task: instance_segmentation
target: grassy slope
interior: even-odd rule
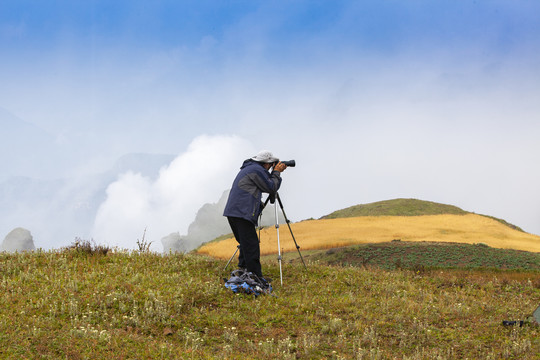
[[[312,220],[291,224],[296,241],[302,249],[324,249],[369,243],[378,243],[391,241],[397,239],[405,241],[423,241],[476,244],[483,243],[495,248],[510,248],[528,251],[540,252],[540,236],[529,234],[510,228],[495,220],[475,214],[465,215],[432,215],[408,217],[400,216],[370,216],[347,218]],[[236,248],[237,244],[233,237],[221,241],[208,243],[200,247],[197,252],[225,259],[230,257]],[[261,233],[261,254],[275,254],[277,250],[277,232],[273,227],[264,229]],[[280,226],[280,246],[283,251],[297,251],[287,226]]]
[[[324,249],[359,244],[387,242],[396,239],[411,241],[425,241],[475,244],[483,243],[496,248],[510,248],[527,251],[540,252],[540,236],[525,233],[517,227],[495,218],[466,212],[454,206],[412,199],[397,199],[370,204],[355,206],[335,212],[318,220],[308,220],[290,225],[295,237],[302,249]],[[230,235],[200,247],[197,252],[225,259],[230,257],[237,245]],[[261,232],[261,253],[266,254],[277,253],[277,233],[273,227],[265,229]],[[287,227],[282,226],[280,232],[280,245],[285,252],[297,250]]]
[[[361,266],[376,267],[384,269],[408,269],[422,272],[426,269],[492,269],[531,270],[540,271],[540,253],[529,252],[509,249],[495,249],[483,244],[469,244],[394,241],[385,243],[358,245],[309,253],[306,257],[310,260],[335,265],[350,266]],[[295,255],[288,258],[298,260]]]
[[[395,199],[365,204],[356,205],[336,211],[328,215],[322,217],[322,219],[331,219],[348,217],[369,216],[410,216],[433,215],[447,214],[464,215],[468,213],[460,208],[450,205],[414,199]]]
[[[435,215],[448,214],[459,215],[472,214],[469,212],[465,211],[458,207],[451,205],[443,204],[434,202],[415,199],[406,199],[401,198],[397,199],[383,201],[366,204],[355,205],[344,209],[338,210],[328,215],[322,217],[322,219],[329,219],[364,216],[414,216]],[[482,215],[495,220],[507,226],[519,231],[523,231],[522,229],[501,219],[492,216]]]
[[[0,345],[0,359],[68,358],[73,359],[227,359],[435,359],[489,358],[534,359],[540,358],[540,327],[533,325],[505,328],[500,321],[525,319],[540,304],[539,272],[439,271],[374,270],[352,267],[336,268],[308,262],[308,272],[296,264],[284,264],[284,286],[274,283],[276,297],[236,295],[224,288],[221,280],[225,261],[194,255],[167,255],[128,253],[111,253],[93,256],[72,250],[18,254],[0,253]],[[275,279],[279,277],[279,268],[274,260],[263,264],[266,274]]]

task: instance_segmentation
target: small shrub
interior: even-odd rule
[[[428,270],[426,266],[422,264],[416,263],[412,266],[412,271],[416,274],[421,275],[419,274],[424,274],[428,272]]]
[[[69,250],[73,250],[76,252],[82,253],[90,255],[105,255],[111,250],[108,246],[96,244],[94,240],[85,240],[77,237],[71,245],[66,248]]]
[[[145,239],[146,229],[145,227],[142,238],[141,240],[137,239],[138,250],[141,252],[146,253],[150,252],[150,247],[152,243],[153,242],[149,242]]]

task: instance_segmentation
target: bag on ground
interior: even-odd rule
[[[251,272],[242,269],[238,269],[233,271],[229,279],[225,279],[225,287],[231,290],[235,293],[241,293],[252,294],[256,296],[263,294],[270,294],[272,291],[272,287],[269,282],[264,279],[259,277]]]

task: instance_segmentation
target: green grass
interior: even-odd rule
[[[349,247],[318,251],[309,255],[310,260],[335,265],[370,266],[389,270],[398,269],[416,270],[421,269],[483,269],[540,271],[540,253],[536,253],[516,250],[492,248],[484,244],[466,244],[450,243],[391,241],[386,243],[358,245]]]
[[[321,218],[325,219],[329,219],[347,217],[370,216],[409,216],[432,215],[448,214],[461,215],[469,213],[455,206],[420,200],[414,199],[395,199],[365,204],[356,205],[344,209],[338,210]]]
[[[274,280],[274,296],[255,297],[230,292],[223,284],[225,262],[191,254],[164,255],[149,253],[109,251],[105,254],[66,249],[55,251],[0,255],[0,359],[341,359],[537,359],[540,355],[540,327],[528,323],[522,327],[502,327],[501,321],[526,319],[540,303],[539,271],[504,271],[444,270],[417,272],[404,269],[389,270],[353,266],[337,267],[309,261],[307,271],[298,263],[283,262],[284,286]],[[280,279],[276,259],[263,263],[265,274],[275,279]]]

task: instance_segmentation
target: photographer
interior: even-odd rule
[[[258,218],[263,207],[262,201],[262,193],[275,194],[281,185],[281,174],[288,166],[281,162],[271,152],[263,150],[253,157],[244,161],[233,183],[223,215],[226,216],[236,239],[240,246],[238,266],[256,275],[264,281],[260,260],[260,247],[256,229]]]

